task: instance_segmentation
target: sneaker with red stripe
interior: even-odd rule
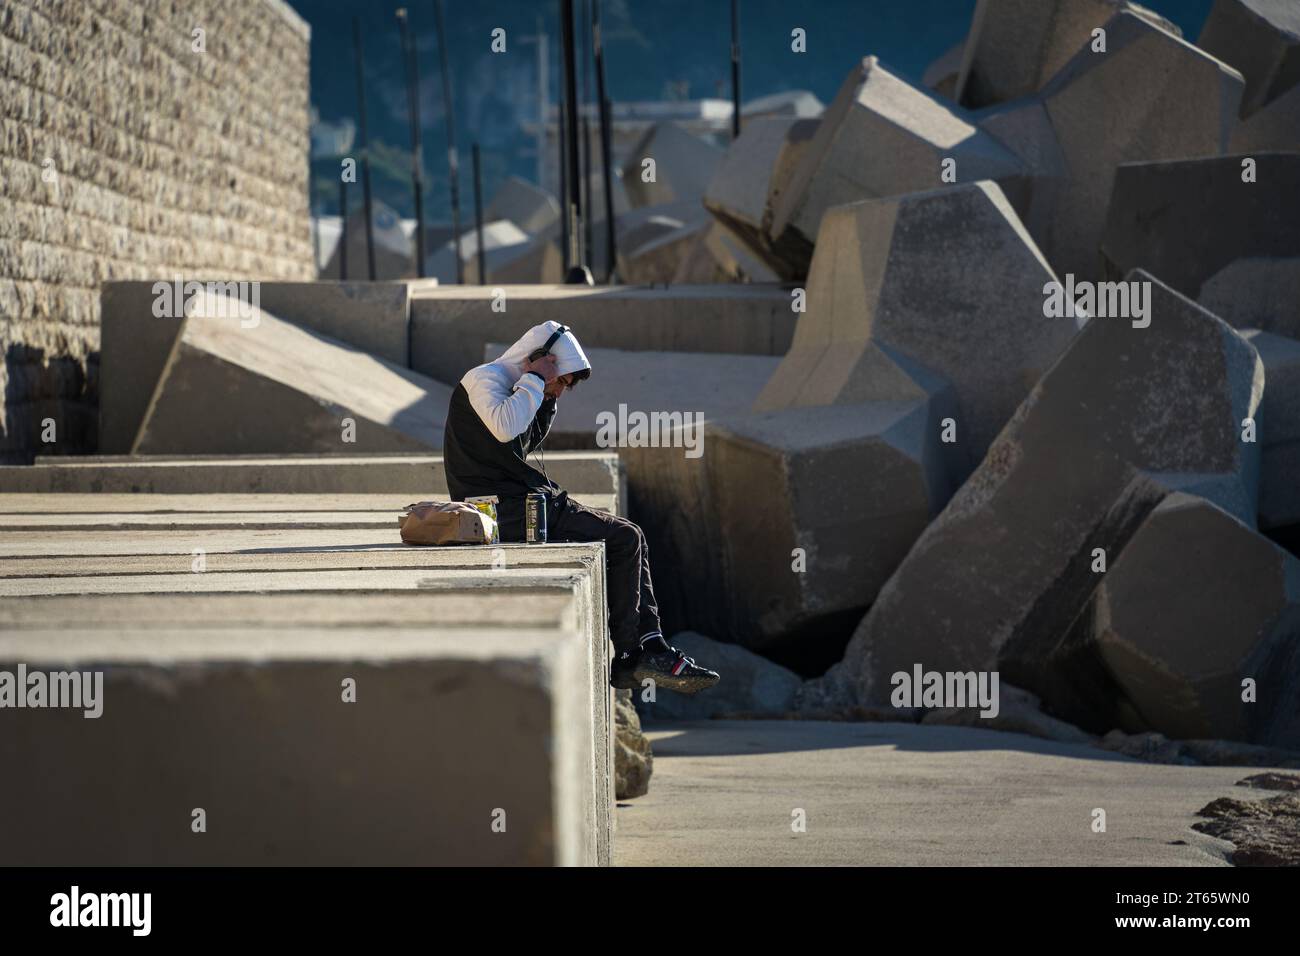
[[[685,653],[669,645],[666,650],[654,652],[644,649],[633,672],[636,685],[643,686],[643,680],[652,679],[656,686],[687,694],[693,694],[716,685],[721,680],[718,673],[699,665]]]

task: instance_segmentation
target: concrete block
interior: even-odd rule
[[[513,175],[506,178],[493,197],[484,214],[487,221],[503,219],[512,222],[527,233],[535,235],[545,230],[560,218],[561,210],[556,197],[532,183]]]
[[[955,100],[957,83],[960,75],[966,41],[964,39],[948,49],[927,67],[922,77],[922,85],[948,100]]]
[[[1103,27],[1114,14],[1127,9],[1177,37],[1182,32],[1173,24],[1149,10],[1120,0],[978,0],[967,40],[958,66],[953,99],[968,107],[978,108],[1030,95],[1041,89],[1079,50],[1092,42],[1094,29]]]
[[[532,237],[519,226],[507,219],[484,224],[484,244],[487,279],[490,284],[558,282],[563,278],[559,246],[545,237]],[[456,245],[449,241],[427,257],[426,273],[446,284],[456,284]],[[470,284],[478,283],[478,242],[476,229],[469,229],[461,237],[460,252],[464,282]]]
[[[1101,272],[1098,249],[1101,241],[1116,168],[1121,164],[1220,155],[1227,149],[1243,86],[1238,73],[1132,12],[1121,12],[1105,23],[1107,53],[1100,54],[1087,47],[1078,51],[1037,94],[1041,114],[1029,100],[982,116],[981,126],[1004,140],[1033,171],[1021,214],[1027,227],[1057,273],[1095,281]]]
[[[0,576],[0,668],[104,670],[103,717],[85,721],[79,711],[12,711],[0,758],[38,769],[0,796],[0,813],[30,821],[33,837],[7,840],[0,857],[6,865],[243,864],[607,864],[610,858],[613,796],[612,727],[602,550],[592,545],[413,548],[390,543],[339,548],[340,540],[307,545],[302,532],[277,532],[266,544],[250,549],[247,529],[211,546],[206,574],[186,573],[184,552],[142,532],[117,533],[96,557],[94,535],[79,529],[87,500],[62,514],[67,531],[46,534],[42,551],[5,561]],[[204,807],[213,841],[202,840],[188,828],[193,807]],[[343,704],[338,695],[344,677],[357,681],[357,704]],[[497,807],[507,812],[506,835],[490,828]],[[71,822],[52,837],[47,823],[65,814]],[[472,736],[447,730],[468,720],[476,727]]]
[[[559,286],[505,286],[504,309],[495,308],[491,287],[432,288],[415,292],[412,301],[413,367],[423,374],[448,383],[458,382],[465,372],[483,361],[484,347],[491,342],[512,342],[534,325],[552,318],[570,326],[586,348],[780,355],[789,348],[797,315],[792,311],[790,291],[777,286],[742,285],[722,286],[676,286],[665,288]]]
[[[405,455],[255,456],[225,456],[218,458],[153,456],[130,458],[75,458],[41,459],[34,466],[0,466],[0,492],[87,494],[206,495],[241,494],[389,495],[404,498],[400,503],[448,495],[442,455]],[[616,453],[591,451],[555,452],[546,458],[549,475],[583,502],[593,498],[612,499],[615,513],[626,514],[623,470]]]
[[[706,232],[710,224],[704,221],[696,221],[672,228],[658,236],[633,248],[618,250],[618,274],[628,284],[666,284],[672,281]]]
[[[100,400],[100,451],[113,454],[128,452],[181,325],[181,317],[154,316],[154,303],[165,291],[158,282],[174,287],[172,279],[104,282],[101,293]],[[409,287],[405,282],[263,282],[258,283],[259,308],[279,319],[338,340],[403,367],[409,364]]]
[[[819,117],[824,111],[824,105],[816,95],[807,90],[794,89],[781,91],[756,98],[742,105],[742,134],[748,123],[776,117],[813,118]]]
[[[1072,640],[1091,646],[1122,695],[1115,705],[1118,727],[1129,732],[1156,731],[1176,739],[1224,739],[1291,748],[1300,740],[1300,561],[1211,503],[1191,495],[1172,494],[1146,517],[1113,566],[1103,575]],[[1250,678],[1256,685],[1254,702],[1243,702],[1243,682]]]
[[[978,183],[837,207],[826,214],[808,281],[806,314],[801,315],[791,349],[754,406],[758,410],[915,397],[917,380],[941,378],[951,382],[959,408],[955,413],[956,441],[949,446],[953,478],[959,483],[983,458],[985,451],[1032,386],[1077,333],[1080,319],[1044,317],[1045,285],[1056,278],[996,184]]]
[[[720,222],[713,222],[698,234],[693,245],[686,253],[671,280],[672,284],[689,284],[693,285],[731,282],[774,283],[779,280],[779,275],[768,262]]]
[[[767,231],[774,215],[775,203],[789,183],[794,170],[819,125],[819,120],[788,117],[775,117],[761,120],[750,120],[743,129],[740,137],[728,150],[713,177],[703,198],[704,205],[720,223],[724,225],[781,276],[793,279],[793,273],[779,257],[773,253]]]
[[[76,711],[14,711],[0,748],[4,760],[29,769],[0,796],[0,813],[27,823],[0,851],[4,865],[257,865],[576,864],[601,862],[595,835],[601,821],[594,800],[583,634],[565,627],[541,626],[402,628],[223,627],[209,622],[167,626],[150,617],[150,630],[77,624],[9,630],[0,639],[0,667],[13,672],[20,661],[33,670],[105,670],[103,716],[89,721]],[[196,835],[189,828],[195,806],[205,811],[209,833]],[[340,702],[342,679],[356,681],[357,705]],[[493,833],[490,820],[499,809],[508,814],[506,833]],[[473,725],[472,736],[450,729]]]
[[[1267,153],[1254,156],[1256,182],[1243,182],[1243,160],[1248,157],[1231,156],[1120,165],[1116,171],[1101,248],[1105,273],[1117,278],[1133,268],[1143,268],[1193,300],[1199,296],[1204,283],[1240,257],[1300,257],[1300,217],[1295,216],[1294,197],[1300,194],[1300,154]]]
[[[688,626],[760,652],[769,657],[808,665],[830,653],[829,666],[842,644],[827,652],[836,630],[826,625],[862,613],[949,495],[948,479],[940,457],[934,405],[924,399],[795,409],[711,421],[705,424],[701,458],[687,458],[674,448],[629,448],[624,451],[632,500],[656,560],[676,573],[656,576],[656,594],[671,626]]]
[[[1256,330],[1242,330],[1242,335],[1254,346],[1265,369],[1264,394],[1256,415],[1257,439],[1262,447],[1262,464],[1258,524],[1265,530],[1300,524],[1300,471],[1295,470],[1300,457],[1300,341]]]
[[[1025,400],[976,471],[914,545],[855,632],[842,662],[804,690],[804,705],[819,706],[844,702],[883,703],[889,696],[891,675],[919,664],[938,671],[999,670],[1002,678],[1039,695],[1050,712],[1072,709],[1099,698],[1086,690],[1097,670],[1077,666],[1056,646],[1095,590],[1098,547],[1112,564],[1149,513],[1174,489],[1218,483],[1222,495],[1255,501],[1259,446],[1240,441],[1240,421],[1255,413],[1264,386],[1263,368],[1253,348],[1230,327],[1140,271],[1128,278],[1152,283],[1152,321],[1146,329],[1111,319],[1092,319]]]
[[[1238,329],[1254,328],[1300,340],[1300,258],[1243,257],[1234,260],[1202,283],[1198,303]]]
[[[416,249],[414,238],[403,229],[401,217],[390,207],[377,199],[372,204],[372,235],[375,261],[375,280],[390,280],[414,277]],[[342,242],[338,245],[320,275],[320,279],[370,280],[369,263],[364,208],[355,211],[348,216],[346,227],[346,277],[342,273]]]
[[[986,179],[1009,184],[1025,172],[1020,160],[994,138],[974,127],[972,117],[892,74],[871,56],[851,70],[775,205],[770,234],[773,251],[799,274],[806,271],[823,216],[830,207],[874,197],[887,197],[945,186],[944,160],[954,160],[957,182],[968,183]]]
[[[1228,151],[1235,153],[1253,153],[1269,151],[1300,152],[1300,84],[1291,88],[1248,117],[1240,121],[1233,130]]]
[[[497,250],[495,254],[489,251],[487,262],[487,281],[495,285],[506,285],[530,283],[548,284],[561,282],[563,278],[563,263],[561,250],[555,242],[542,239],[533,239],[526,243]],[[467,276],[477,278],[478,263],[476,255],[468,264]]]
[[[610,423],[634,422],[643,417],[650,425],[653,435],[675,415],[676,425],[746,414],[762,388],[781,360],[770,356],[682,352],[642,351],[584,348],[592,367],[592,376],[561,397],[547,440],[548,448],[613,450],[625,428],[611,429]],[[508,345],[492,343],[485,348],[483,361],[490,361],[503,353]],[[602,430],[611,444],[601,446]]]
[[[1300,83],[1300,8],[1288,0],[1216,0],[1197,40],[1197,46],[1236,69],[1244,78],[1245,86],[1240,115],[1247,118]]]
[[[634,208],[683,201],[700,201],[723,154],[722,149],[668,121],[650,126],[640,140],[629,149],[621,173],[621,180],[630,205]],[[653,180],[647,181],[650,175],[645,161],[650,159],[654,160]]]
[[[451,388],[421,375],[259,312],[255,323],[228,319],[186,319],[142,422],[132,452],[139,454],[199,454],[379,451],[411,451],[439,447]],[[344,419],[354,424],[346,433]]]

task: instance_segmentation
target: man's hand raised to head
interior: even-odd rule
[[[550,384],[558,377],[557,366],[557,357],[553,354],[548,354],[537,359],[527,361],[523,367],[523,373],[533,372],[541,376],[546,384]]]

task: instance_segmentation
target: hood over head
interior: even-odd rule
[[[532,352],[544,346],[548,339],[562,326],[557,321],[548,321],[532,327],[491,364],[504,365],[515,379],[522,375],[523,366]],[[557,374],[562,375],[591,369],[590,363],[573,331],[565,331],[550,347],[557,360]]]

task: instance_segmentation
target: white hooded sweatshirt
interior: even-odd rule
[[[526,430],[531,424],[543,401],[545,384],[539,375],[523,372],[523,367],[531,353],[542,346],[562,326],[557,321],[547,321],[531,328],[494,361],[472,368],[461,380],[473,409],[498,441],[508,442]],[[556,358],[557,375],[562,375],[592,368],[577,338],[567,330],[550,347]]]

